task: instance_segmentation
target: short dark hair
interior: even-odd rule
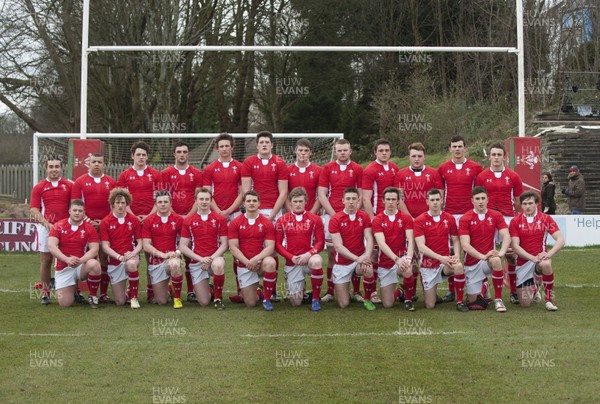
[[[230,142],[231,146],[234,147],[234,140],[233,136],[226,132],[221,132],[215,139],[215,147],[218,147],[218,143],[221,141],[225,140]]]
[[[461,135],[455,135],[451,137],[448,146],[450,147],[452,143],[458,142],[462,141],[464,146],[466,146],[466,143],[464,137]]]
[[[312,144],[309,139],[305,138],[302,138],[297,141],[295,146],[296,148],[300,146],[305,147],[306,147],[312,151],[313,149]]]
[[[488,149],[488,153],[491,153],[491,149],[496,148],[496,149],[500,149],[502,150],[504,155],[506,155],[506,151],[505,146],[501,143],[498,142],[496,143],[491,144],[489,148]]]
[[[354,193],[359,194],[359,192],[357,188],[355,187],[349,187],[345,189],[344,190],[343,194],[344,196],[348,193]]]
[[[138,141],[133,144],[130,149],[131,155],[135,154],[135,152],[137,149],[141,149],[145,150],[147,154],[149,154],[150,148],[148,144],[146,142],[142,141]]]
[[[79,199],[75,199],[71,201],[70,204],[71,208],[73,206],[77,206],[84,207],[84,203],[83,200]]]
[[[440,189],[435,188],[431,188],[427,193],[427,198],[428,200],[430,196],[436,195],[440,195],[441,198],[441,193]]]
[[[104,155],[100,153],[95,153],[91,154],[91,157],[104,158]]]
[[[262,132],[258,132],[256,136],[256,141],[258,144],[259,139],[265,137],[269,138],[270,142],[273,143],[273,135],[271,132],[267,131],[260,131]]]
[[[482,186],[477,186],[472,189],[472,196],[474,196],[478,194],[483,193],[487,195],[488,194],[486,188]]]
[[[244,202],[246,200],[247,196],[256,196],[260,202],[260,195],[254,190],[248,190],[250,191],[246,191],[243,195],[243,197],[242,201]]]
[[[172,152],[175,153],[176,149],[179,147],[183,147],[183,146],[187,147],[187,148],[189,152],[190,148],[188,144],[182,141],[177,141],[173,146]]]
[[[52,161],[59,161],[62,168],[62,164],[63,162],[61,157],[55,155],[51,155],[47,157],[46,162],[46,167],[47,167],[49,162]]]
[[[373,149],[373,152],[376,152],[379,145],[387,145],[391,147],[391,143],[387,139],[381,138],[375,142]]]
[[[400,198],[400,190],[397,188],[392,186],[390,187],[385,188],[382,194],[382,198],[385,198],[385,195],[388,193],[395,193],[397,196],[399,200]]]
[[[158,201],[157,200],[159,197],[168,196],[170,201],[171,199],[172,201],[169,191],[165,190],[159,190],[155,192],[154,197],[154,201]]]
[[[540,197],[538,193],[534,191],[531,190],[523,192],[524,193],[520,195],[519,199],[521,203],[522,204],[526,199],[533,198],[536,204],[539,203],[540,199]]]

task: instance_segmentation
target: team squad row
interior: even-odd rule
[[[133,164],[115,180],[104,174],[103,155],[90,155],[89,172],[72,182],[61,177],[62,163],[50,157],[47,161],[47,177],[32,189],[31,211],[37,219],[43,304],[49,303],[50,265],[54,256],[57,289],[74,288],[76,278],[88,280],[91,307],[108,299],[106,291],[111,282],[114,302],[139,307],[137,296],[139,254],[143,248],[149,256],[149,299],[166,304],[169,286],[173,288],[175,308],[181,307],[181,252],[186,258],[187,298],[208,305],[213,294],[215,307],[223,308],[224,254],[228,247],[234,257],[238,296],[229,297],[252,306],[262,299],[265,310],[272,310],[271,297],[275,292],[278,266],[275,250],[286,259],[287,292],[293,305],[302,303],[305,274],[311,277],[313,311],[320,308],[319,302],[333,300],[334,293],[340,307],[346,307],[352,297],[363,302],[370,311],[379,300],[388,308],[399,298],[412,311],[418,274],[421,278],[426,307],[433,308],[438,301],[456,301],[459,312],[488,305],[484,297],[488,275],[493,275],[496,311],[506,311],[501,294],[504,275],[500,259],[506,256],[512,301],[527,306],[538,297],[542,282],[534,282],[535,274],[541,275],[546,293],[546,309],[557,310],[553,298],[553,277],[550,257],[562,247],[562,237],[552,218],[536,211],[537,194],[524,195],[535,201],[512,222],[510,234],[505,223],[519,211],[523,185],[518,175],[504,166],[504,148],[499,143],[489,148],[490,168],[486,169],[465,157],[466,148],[462,137],[452,137],[448,148],[453,157],[436,170],[425,165],[425,148],[419,142],[409,147],[410,166],[400,170],[391,160],[391,144],[383,139],[375,142],[375,160],[364,169],[350,159],[352,151],[349,142],[339,139],[334,146],[336,160],[320,167],[310,162],[311,144],[304,138],[296,144],[297,161],[289,166],[271,152],[274,142],[269,131],[257,134],[257,154],[240,163],[232,158],[234,138],[224,133],[215,142],[219,157],[202,172],[188,164],[189,146],[179,142],[174,147],[175,164],[160,172],[147,165],[149,147],[141,141],[131,146]],[[327,293],[320,297],[323,272],[319,252],[325,247],[325,237],[331,242],[327,266]],[[450,275],[450,292],[443,299],[437,296],[436,285]],[[546,253],[545,238],[549,232],[558,242]],[[74,293],[63,293],[61,305],[72,304]],[[461,243],[465,254],[465,268],[460,262]],[[264,291],[255,291],[262,274]],[[494,235],[502,244],[499,251],[495,250]],[[209,275],[213,277],[214,290],[208,290]],[[396,288],[400,275],[404,281],[404,289]],[[361,274],[365,293],[359,294]],[[465,274],[468,302],[464,302]],[[379,279],[381,299],[375,290]],[[478,207],[477,198],[486,199]],[[373,248],[373,233],[378,247]],[[246,212],[239,216],[240,205]],[[347,289],[352,282],[352,295]]]

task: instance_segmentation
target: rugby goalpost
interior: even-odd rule
[[[525,137],[525,84],[524,71],[523,0],[516,0],[517,38],[517,47],[506,46],[502,47],[438,46],[267,46],[260,45],[246,46],[211,45],[185,46],[168,45],[158,46],[122,46],[118,45],[104,46],[89,46],[89,22],[90,12],[89,8],[90,0],[83,0],[82,29],[81,88],[80,115],[80,133],[62,134],[49,134],[35,133],[33,150],[34,184],[38,182],[39,145],[37,141],[40,137],[58,138],[79,136],[80,139],[93,138],[142,138],[162,137],[197,138],[201,136],[216,136],[216,134],[183,134],[159,133],[149,134],[131,133],[113,134],[87,133],[87,96],[88,74],[88,55],[93,52],[116,52],[123,51],[146,52],[150,51],[173,52],[189,51],[202,52],[220,51],[241,52],[245,51],[264,52],[387,52],[398,53],[402,52],[461,53],[469,52],[480,53],[509,53],[517,55],[518,73],[518,137]],[[303,138],[323,138],[324,134],[301,134]],[[252,134],[232,134],[238,137],[252,137]],[[277,134],[276,138],[289,136],[292,134]],[[340,137],[340,134],[329,134],[332,138]]]

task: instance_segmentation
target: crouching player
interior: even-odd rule
[[[131,204],[131,194],[124,188],[115,188],[110,192],[109,201],[112,212],[103,219],[100,224],[100,236],[102,248],[109,258],[108,272],[113,292],[113,298],[117,305],[124,305],[129,297],[131,309],[140,309],[138,298],[139,277],[138,266],[140,261],[139,254],[142,249],[142,238],[140,221],[134,214],[127,211],[127,207]],[[129,296],[126,292],[125,280],[129,280]]]
[[[275,250],[275,229],[270,220],[259,212],[260,197],[256,191],[251,190],[244,193],[242,201],[244,205],[246,212],[230,222],[228,232],[228,243],[232,256],[237,262],[238,272],[237,276],[239,281],[242,297],[247,307],[255,307],[258,300],[257,289],[259,281],[259,276],[264,276],[264,287],[263,306],[266,311],[273,311],[271,299],[277,280],[277,269],[276,262],[272,255]]]
[[[322,259],[319,253],[324,247],[325,239],[324,226],[320,217],[306,210],[308,195],[303,187],[296,187],[289,193],[288,200],[292,209],[276,221],[276,251],[286,259],[285,271],[289,300],[293,307],[301,305],[305,286],[305,275],[311,275],[312,297],[312,303],[311,310],[316,311],[320,310],[319,298],[323,279]]]
[[[502,299],[502,294],[504,275],[502,260],[509,248],[511,240],[507,225],[502,214],[498,211],[487,209],[488,201],[487,191],[483,186],[477,186],[472,191],[472,202],[474,209],[467,211],[461,218],[459,222],[459,234],[461,246],[465,254],[465,266],[466,286],[469,303],[475,302],[482,290],[483,281],[492,276],[495,295],[494,305],[497,312],[505,312],[506,308]],[[499,252],[495,247],[495,235],[497,231],[503,240]]]
[[[418,216],[414,221],[414,234],[417,247],[422,254],[420,270],[424,292],[425,307],[429,309],[434,309],[437,299],[437,285],[449,276],[454,275],[454,284],[457,302],[457,310],[461,312],[468,312],[468,307],[463,303],[465,278],[463,267],[460,261],[460,246],[457,227],[455,218],[451,214],[442,211],[442,198],[441,191],[437,189],[431,189],[427,194],[428,211]],[[454,255],[450,255],[449,241],[452,243]]]
[[[520,197],[522,212],[513,219],[509,226],[513,249],[518,256],[516,273],[517,279],[517,292],[519,303],[522,307],[529,307],[534,299],[536,294],[534,278],[534,272],[539,275],[541,274],[545,292],[545,308],[549,311],[559,310],[554,301],[553,291],[554,285],[554,276],[551,259],[564,245],[564,240],[558,226],[551,216],[538,211],[537,206],[540,199],[538,193],[531,191],[526,191]],[[548,233],[555,241],[553,247],[547,252],[545,241]]]
[[[205,306],[211,302],[211,292],[209,286],[209,278],[212,274],[214,281],[214,308],[221,311],[224,307],[222,301],[222,294],[225,277],[224,273],[225,263],[223,256],[228,247],[227,234],[227,223],[225,218],[211,210],[212,194],[208,188],[199,188],[195,192],[197,211],[184,220],[179,244],[179,248],[183,254],[191,260],[189,267],[195,295],[199,304]]]
[[[101,272],[100,263],[94,258],[98,255],[99,245],[97,232],[93,226],[83,221],[85,217],[83,200],[74,200],[70,202],[69,217],[61,220],[54,224],[50,231],[48,241],[48,250],[55,258],[55,286],[59,305],[64,308],[73,304],[78,280],[87,280],[90,293],[89,301],[91,308],[97,308],[99,301],[97,293],[101,278]]]
[[[177,238],[183,222],[182,217],[171,211],[171,197],[169,191],[161,190],[155,193],[155,212],[148,215],[145,220],[142,229],[142,242],[144,251],[149,255],[149,264],[148,271],[154,294],[154,301],[160,305],[166,305],[169,297],[168,284],[170,278],[173,288],[173,307],[177,309],[182,308],[181,293],[183,278],[181,267],[181,258],[180,253],[177,249]]]
[[[372,223],[374,236],[379,248],[379,260],[378,275],[383,305],[386,309],[392,307],[396,298],[395,293],[399,275],[403,277],[405,294],[404,299],[404,307],[411,312],[415,310],[412,302],[415,286],[415,281],[412,271],[411,263],[414,252],[413,221],[411,216],[399,210],[398,205],[400,198],[400,190],[394,187],[388,187],[383,192],[382,197],[384,210],[375,216]]]
[[[371,302],[370,297],[376,288],[371,260],[373,246],[372,227],[370,217],[366,212],[359,210],[360,196],[358,189],[353,187],[344,189],[343,198],[344,209],[333,216],[329,222],[329,230],[335,250],[332,278],[339,307],[344,308],[348,306],[350,301],[349,284],[353,275],[360,276],[364,275],[365,298],[363,302],[366,310],[375,310],[375,305]]]

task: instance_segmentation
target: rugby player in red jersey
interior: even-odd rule
[[[55,286],[58,303],[62,308],[73,304],[78,280],[87,281],[89,288],[89,303],[92,308],[97,308],[99,303],[97,292],[101,277],[100,263],[94,258],[98,255],[99,244],[97,231],[90,224],[85,222],[84,203],[80,200],[73,200],[68,211],[69,217],[57,222],[50,231],[48,241],[48,250],[55,258]]]
[[[133,144],[131,148],[131,157],[133,161],[133,165],[121,173],[118,178],[117,186],[128,190],[131,196],[131,206],[128,206],[128,211],[136,215],[142,224],[147,215],[155,212],[154,193],[164,187],[161,173],[157,170],[147,165],[150,148],[145,142],[140,141]],[[149,274],[147,275],[147,298],[149,303],[153,303],[153,292]],[[149,262],[149,257],[146,255],[146,261]]]
[[[343,199],[344,209],[334,215],[329,222],[329,230],[335,250],[335,261],[332,274],[332,279],[335,286],[335,294],[339,307],[344,308],[349,305],[350,297],[348,287],[353,275],[365,277],[364,284],[366,296],[363,301],[366,310],[375,310],[375,306],[369,299],[376,287],[374,280],[371,258],[373,243],[371,220],[366,212],[359,210],[360,198],[359,189],[350,187],[344,190]]]
[[[484,187],[478,186],[472,189],[472,203],[473,209],[468,211],[459,220],[459,235],[462,249],[465,253],[465,261],[464,268],[466,279],[466,287],[469,303],[476,301],[482,290],[483,283],[491,274],[495,293],[494,303],[496,311],[505,313],[506,309],[502,299],[503,280],[502,257],[504,257],[510,246],[511,241],[509,231],[503,217],[499,212],[487,208],[488,203],[487,192]],[[495,239],[496,232],[503,238],[500,250],[496,250]]]
[[[288,190],[290,191],[298,187],[303,187],[306,191],[308,199],[306,203],[306,208],[310,213],[319,214],[321,210],[321,205],[317,197],[317,192],[318,184],[322,168],[309,160],[312,154],[312,143],[307,139],[303,138],[298,140],[295,147],[296,161],[289,166]],[[288,197],[286,201],[286,211],[292,212],[292,206]]]
[[[238,266],[238,277],[241,289],[241,294],[247,307],[255,307],[258,301],[257,290],[260,276],[264,276],[264,287],[263,306],[265,310],[272,311],[273,307],[270,300],[277,281],[277,270],[276,261],[272,256],[275,249],[275,230],[271,221],[259,212],[260,196],[256,191],[250,190],[243,194],[243,202],[245,209],[245,213],[237,217],[230,223],[228,231],[228,241],[229,249]]]
[[[321,302],[328,302],[333,300],[334,286],[332,278],[332,274],[334,263],[334,249],[331,243],[331,237],[329,231],[329,224],[330,218],[344,209],[344,190],[350,187],[356,188],[359,193],[359,197],[357,209],[360,209],[362,193],[362,182],[363,168],[355,162],[351,161],[352,150],[350,142],[345,139],[340,139],[335,142],[334,149],[336,160],[325,164],[319,180],[318,193],[318,198],[325,212],[322,218],[324,224],[328,255],[327,272],[327,293],[322,297]],[[358,301],[364,300],[359,291],[360,285],[360,277],[353,275],[352,279],[353,291],[352,298]]]
[[[193,280],[194,290],[198,299],[198,303],[205,306],[209,304],[211,299],[211,292],[209,288],[209,276],[212,275],[214,280],[214,306],[218,311],[224,308],[222,301],[222,294],[225,277],[225,262],[223,255],[228,249],[227,231],[228,233],[227,222],[225,218],[211,210],[212,194],[209,188],[201,188],[196,190],[195,198],[197,211],[185,219],[183,224],[179,246],[182,253],[191,260],[190,267],[191,276]]]
[[[376,141],[373,149],[376,159],[367,166],[363,172],[362,187],[362,209],[373,219],[375,215],[384,209],[384,204],[382,200],[382,193],[385,189],[394,185],[396,175],[399,170],[396,164],[390,161],[391,155],[391,145],[389,141],[385,139],[380,139]],[[375,243],[372,260],[374,275],[376,282],[378,277],[378,253],[377,244]],[[373,303],[382,303],[375,290],[371,299]]]
[[[85,221],[89,223],[99,232],[100,224],[101,220],[112,211],[108,201],[110,191],[116,187],[116,180],[105,174],[105,167],[104,156],[100,154],[91,154],[89,162],[89,172],[80,176],[74,183],[71,194],[71,200],[79,199],[83,199],[86,217]],[[100,285],[100,294],[99,299],[101,303],[109,303],[111,301],[107,294],[110,279],[107,272],[108,266],[108,258],[102,249],[98,250],[98,259],[100,263],[102,272],[102,279]]]
[[[102,248],[109,258],[108,272],[111,279],[111,287],[113,291],[113,298],[117,305],[124,305],[127,301],[128,297],[126,293],[126,280],[129,280],[130,306],[134,309],[140,308],[138,297],[139,275],[138,268],[140,260],[139,255],[143,247],[142,242],[141,225],[139,219],[127,210],[131,203],[132,198],[130,193],[124,188],[115,188],[110,192],[109,201],[112,211],[100,223],[100,238]]]
[[[233,158],[234,143],[234,139],[229,133],[220,133],[215,140],[216,150],[219,156],[217,159],[205,167],[203,175],[203,186],[211,189],[213,195],[210,209],[231,221],[241,213],[239,209],[242,202],[241,179],[242,164]],[[237,276],[237,267],[233,259],[233,270],[235,277],[237,288],[237,294],[229,297],[231,301],[241,303],[240,289]]]
[[[398,280],[398,275],[402,276],[405,290],[404,305],[407,310],[414,311],[412,300],[415,285],[411,266],[414,248],[413,221],[411,217],[398,209],[400,198],[400,191],[394,187],[388,187],[382,192],[383,208],[372,221],[374,239],[379,247],[378,268],[382,303],[385,308],[392,307],[396,298],[402,296],[395,291]]]
[[[532,301],[536,301],[536,294],[534,279],[534,272],[542,276],[545,293],[545,308],[549,311],[559,310],[554,300],[554,273],[551,259],[564,245],[564,239],[556,223],[551,216],[538,211],[539,195],[533,191],[527,191],[520,195],[520,205],[523,211],[513,219],[509,225],[513,248],[518,256],[516,272],[516,279],[519,303],[524,307],[529,307]],[[556,241],[549,251],[546,247],[546,239],[548,234]]]
[[[323,279],[322,260],[319,254],[324,247],[325,239],[323,224],[320,216],[306,210],[308,196],[304,187],[298,187],[291,190],[288,196],[288,200],[292,210],[278,219],[276,223],[276,251],[286,259],[285,271],[289,300],[292,306],[299,306],[302,302],[305,286],[305,275],[310,275],[312,290],[312,303],[311,310],[320,311],[320,293]]]
[[[244,193],[252,189],[260,195],[260,213],[264,215],[273,223],[280,217],[287,197],[289,172],[286,162],[278,156],[272,154],[273,142],[273,134],[267,131],[261,131],[256,136],[256,146],[259,153],[246,158],[242,166],[242,190]],[[279,262],[277,254],[275,254],[276,269],[278,270]],[[275,289],[273,296],[273,301],[279,301]]]
[[[399,203],[399,209],[404,212],[410,215],[414,220],[420,215],[428,211],[427,194],[430,189],[441,189],[443,186],[441,178],[436,170],[425,165],[425,147],[420,143],[413,143],[408,147],[409,155],[409,167],[404,168],[399,171],[396,176],[396,186],[400,189],[401,195],[401,199]],[[419,264],[417,259],[413,259],[412,268],[415,281],[415,291],[419,273]],[[413,296],[415,302],[417,299],[416,292]],[[417,252],[413,258],[416,258]]]
[[[174,212],[184,218],[188,216],[194,212],[194,197],[196,189],[202,187],[203,181],[203,176],[200,170],[194,167],[189,164],[189,145],[183,142],[176,142],[173,147],[173,153],[175,160],[175,164],[164,169],[161,173],[165,189],[169,191],[172,200],[171,205]],[[197,300],[193,290],[193,285],[189,270],[189,259],[185,259],[185,272],[187,288],[187,300],[193,302]]]
[[[457,221],[457,226],[460,218],[465,212],[469,211],[472,205],[470,197],[476,177],[482,170],[481,165],[466,157],[467,148],[465,142],[464,137],[460,135],[451,137],[448,149],[452,156],[451,159],[443,163],[438,167],[438,171],[444,184],[444,210],[454,216]],[[448,280],[449,291],[447,295],[443,298],[445,302],[455,301],[453,281],[452,275]]]
[[[488,193],[488,208],[493,210],[500,211],[508,225],[520,208],[519,197],[524,191],[522,181],[518,174],[505,166],[506,151],[504,146],[500,143],[496,143],[491,145],[488,151],[490,166],[488,169],[484,169],[476,178],[475,185],[485,187]],[[510,301],[514,304],[518,304],[516,277],[516,256],[511,250],[506,254],[506,258],[510,287]],[[498,238],[496,241],[501,242]]]
[[[456,222],[453,216],[446,212],[442,211],[442,192],[438,189],[430,189],[427,194],[427,203],[429,210],[416,218],[413,222],[415,241],[421,256],[420,270],[424,292],[425,308],[434,309],[437,299],[437,285],[450,275],[455,275],[455,288],[458,311],[465,312],[469,310],[463,301],[465,279],[463,267],[460,261],[460,254],[461,250]],[[454,248],[451,256],[450,243]]]
[[[183,275],[181,271],[181,255],[177,248],[177,240],[183,221],[182,217],[176,213],[172,212],[171,194],[166,190],[156,191],[155,199],[156,211],[146,217],[142,230],[142,242],[144,251],[149,255],[149,274],[153,288],[155,301],[160,305],[167,304],[169,296],[168,285],[170,280],[172,284],[174,293],[172,306],[176,309],[182,308],[181,291],[183,280]]]
[[[69,217],[69,205],[72,186],[72,182],[61,177],[62,166],[62,162],[60,158],[53,156],[49,156],[46,162],[46,177],[33,187],[31,194],[30,207],[31,215],[36,222],[37,238],[37,247],[40,257],[40,279],[42,287],[42,291],[41,304],[46,305],[51,304],[50,292],[52,256],[48,249],[48,236],[53,224]]]

